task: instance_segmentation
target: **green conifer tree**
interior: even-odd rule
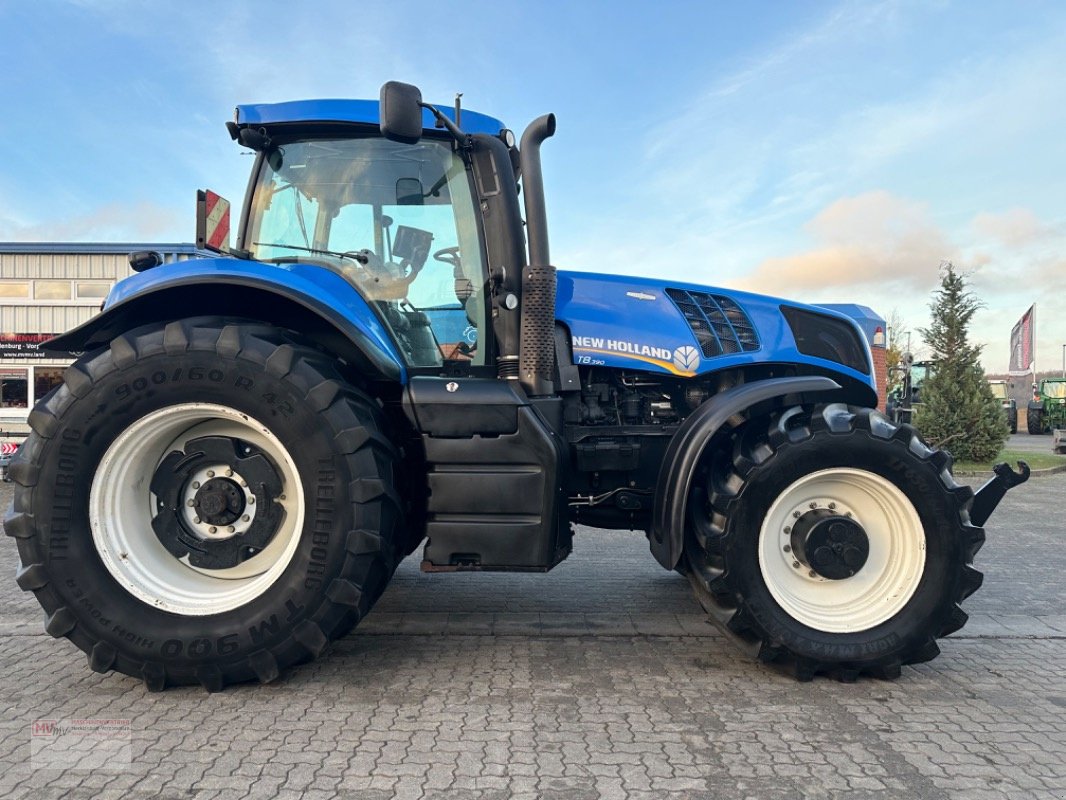
[[[949,261],[941,265],[941,285],[934,293],[930,306],[932,318],[929,327],[919,330],[931,352],[932,370],[922,384],[920,402],[914,422],[923,437],[933,445],[947,449],[959,460],[986,462],[995,458],[1009,435],[1006,419],[985,378],[980,361],[981,346],[971,344],[968,337],[969,323],[981,304],[968,287],[966,279]]]

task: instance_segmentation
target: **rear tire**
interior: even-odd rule
[[[901,665],[927,661],[940,653],[934,640],[960,629],[968,618],[958,605],[981,585],[982,575],[970,566],[985,537],[982,529],[969,525],[967,511],[973,492],[952,480],[949,454],[926,447],[910,426],[895,426],[877,411],[835,405],[796,408],[746,422],[709,447],[689,504],[691,522],[684,555],[696,594],[715,620],[762,659],[789,665],[800,680],[825,672],[848,681],[864,673],[887,678],[898,676]],[[836,533],[857,522],[856,550],[845,549]],[[842,556],[839,564],[828,566],[826,545]]]
[[[18,487],[4,529],[18,541],[20,587],[33,592],[46,612],[48,634],[67,637],[87,654],[90,667],[99,673],[113,670],[141,678],[151,690],[196,682],[213,692],[235,682],[275,680],[286,667],[319,656],[330,641],[346,633],[368,612],[395,571],[401,507],[393,487],[398,453],[385,436],[385,421],[376,401],[342,381],[330,358],[273,327],[203,318],[143,328],[116,338],[109,347],[83,358],[66,371],[63,385],[40,402],[29,418],[32,431],[10,471]]]

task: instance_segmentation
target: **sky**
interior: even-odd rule
[[[0,241],[192,241],[195,190],[209,187],[239,202],[253,161],[224,131],[236,104],[320,97],[375,98],[386,79],[415,83],[428,101],[449,104],[462,91],[464,106],[502,119],[517,132],[540,113],[556,112],[559,130],[543,151],[553,261],[560,267],[685,280],[819,302],[856,302],[903,321],[918,355],[941,262],[949,260],[968,275],[982,306],[972,325],[988,371],[1006,370],[1011,326],[1036,302],[1038,368],[1062,365],[1066,331],[1066,205],[1066,3],[1048,1],[661,2],[414,2],[366,0],[144,3],[137,0],[0,0],[6,67],[0,85]]]

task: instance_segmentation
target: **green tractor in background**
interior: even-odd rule
[[[1066,378],[1045,378],[1038,384],[1034,384],[1034,395],[1027,408],[1027,427],[1029,434],[1038,435],[1051,432],[1055,434],[1055,451],[1061,453],[1066,452]]]
[[[886,406],[886,415],[895,425],[912,424],[914,415],[921,402],[921,387],[933,366],[932,361],[915,361],[910,353],[904,353],[898,365],[891,368],[889,374],[889,389]]]
[[[999,400],[1006,416],[1011,435],[1018,433],[1018,415],[1017,402],[1010,396],[1008,383],[1004,380],[992,380],[988,381],[994,397]]]

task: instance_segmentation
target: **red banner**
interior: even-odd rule
[[[1012,330],[1010,341],[1010,356],[1009,375],[1014,376],[1023,376],[1030,373],[1034,360],[1035,330],[1035,303],[1021,318]]]

